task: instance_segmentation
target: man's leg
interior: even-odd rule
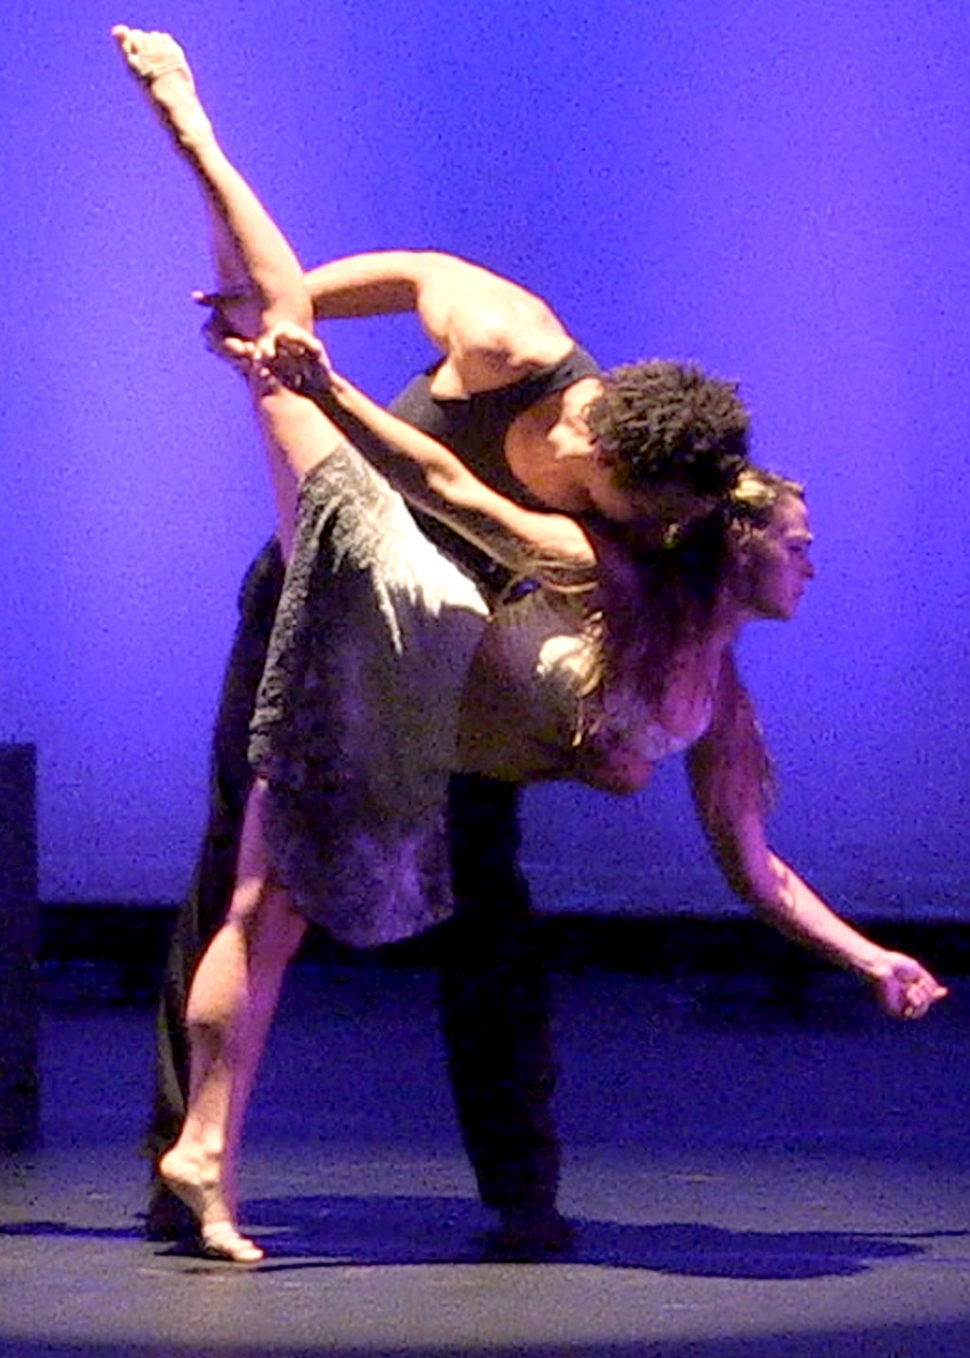
[[[473,1166],[483,1202],[500,1213],[501,1225],[492,1242],[495,1253],[527,1259],[566,1249],[572,1233],[556,1207],[560,1165],[560,1149],[551,1107],[555,1078],[548,1019],[548,982],[532,916],[528,887],[515,861],[520,841],[517,791],[512,785],[462,775],[451,780],[450,813],[456,915],[442,930],[440,949],[442,1024],[454,1097],[464,1142]]]
[[[234,884],[239,840],[251,778],[247,757],[248,731],[283,579],[283,562],[276,539],[267,544],[249,568],[240,593],[238,624],[226,668],[215,725],[211,758],[210,800],[206,828],[190,889],[180,909],[170,947],[156,1021],[155,1085],[152,1110],[143,1145],[153,1163],[177,1138],[185,1113],[189,1061],[185,1019],[186,998],[198,960],[225,917]],[[192,1230],[192,1222],[180,1201],[153,1179],[146,1228],[152,1238],[173,1238]]]

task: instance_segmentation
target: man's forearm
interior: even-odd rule
[[[386,251],[358,254],[326,263],[307,272],[305,279],[317,319],[351,318],[414,311],[417,304],[417,253],[408,251]]]

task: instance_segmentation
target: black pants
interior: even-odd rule
[[[434,953],[439,968],[442,1029],[460,1128],[485,1203],[500,1210],[549,1208],[555,1200],[559,1175],[559,1148],[551,1112],[554,1071],[549,1039],[547,979],[537,947],[527,884],[517,866],[519,839],[517,788],[472,776],[455,776],[450,787],[450,806],[455,916],[434,933]],[[234,881],[238,843],[251,776],[247,760],[248,729],[282,583],[283,568],[277,545],[271,542],[253,562],[241,589],[239,621],[224,679],[214,734],[208,821],[191,886],[180,910],[170,949],[157,1018],[156,1075],[153,1108],[144,1145],[154,1159],[175,1140],[184,1117],[189,1056],[184,1017],[188,989],[198,959],[225,916]]]

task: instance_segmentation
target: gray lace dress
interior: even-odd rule
[[[489,612],[476,582],[427,541],[399,495],[347,444],[306,476],[300,494],[296,535],[251,730],[250,763],[268,786],[263,825],[275,876],[290,890],[299,911],[343,942],[368,947],[412,935],[447,916],[451,907],[446,811],[448,779],[456,764],[457,717],[465,679]]]

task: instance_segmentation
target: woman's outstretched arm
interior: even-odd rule
[[[253,347],[229,337],[223,344],[228,355],[243,355],[249,350],[252,367],[265,369],[274,379],[304,394],[340,428],[355,447],[414,507],[441,519],[494,558],[518,573],[538,565],[581,572],[595,565],[596,556],[587,532],[575,519],[553,511],[529,511],[483,484],[450,449],[383,409],[328,366],[320,340],[301,328],[284,325],[273,328]]]
[[[688,769],[695,804],[709,842],[728,883],[738,895],[779,932],[869,982],[888,1013],[901,1018],[920,1018],[948,992],[917,960],[874,943],[838,916],[789,865],[770,850],[765,831],[760,747],[750,703],[728,657],[720,686],[714,719],[707,734],[688,752]]]

